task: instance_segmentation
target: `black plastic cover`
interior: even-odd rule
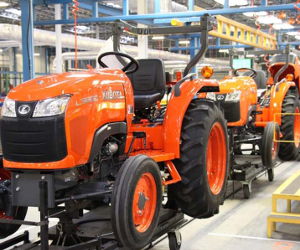
[[[66,157],[67,153],[67,149],[65,131],[64,115],[57,116],[36,118],[14,118],[2,117],[1,122],[1,141],[3,149],[3,155],[6,160],[18,162],[31,162],[31,163],[59,161]]]

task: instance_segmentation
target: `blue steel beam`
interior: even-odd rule
[[[154,0],[154,13],[160,13],[161,8],[159,7],[161,7],[160,4],[160,0]]]
[[[69,19],[69,14],[68,3],[64,3],[63,6],[63,19]]]
[[[188,9],[189,11],[193,11],[194,10],[194,6],[195,4],[194,0],[188,0]]]
[[[197,17],[196,20],[199,21],[199,17],[206,14],[213,15],[219,15],[234,14],[250,12],[257,12],[258,7],[248,7],[244,8],[228,8],[197,11],[193,11],[170,13],[157,13],[151,14],[133,15],[125,16],[121,15],[104,17],[94,18],[90,18],[78,19],[78,23],[84,23],[107,22],[112,22],[121,19],[125,21],[138,21],[143,20],[162,19],[166,19],[162,22],[170,23],[171,20],[175,18],[182,18]],[[259,6],[259,11],[273,11],[282,10],[280,11],[289,10],[295,10],[295,4],[284,4],[280,5]],[[72,24],[74,20],[43,20],[34,22],[37,25],[44,25],[65,24]],[[300,4],[298,4],[299,9],[300,8]]]
[[[22,16],[21,14],[22,41],[22,45],[23,65],[23,81],[26,81],[31,79],[34,78],[35,73],[34,66],[34,53],[33,32],[33,4],[32,0],[22,0],[20,2]]]
[[[123,0],[123,15],[125,16],[129,15],[129,0]]]
[[[229,8],[230,7],[229,4],[229,0],[224,0],[224,8]]]

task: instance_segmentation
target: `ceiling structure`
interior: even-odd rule
[[[297,19],[298,12],[295,8],[295,11],[287,11],[284,13],[279,12],[263,13],[272,16],[276,19],[274,25],[265,24],[263,20],[259,20],[266,18],[256,13],[242,14],[231,14],[230,18],[236,21],[257,29],[260,29],[266,32],[274,32],[274,28],[279,17],[284,18],[281,22],[287,24],[291,18]],[[111,36],[111,24],[103,23],[96,23],[91,24],[83,24],[78,26],[79,35],[106,40]],[[0,23],[20,24],[20,8],[18,0],[1,0],[0,2],[4,2],[8,4],[8,6],[0,8]],[[37,5],[35,8],[35,18],[38,20],[54,20],[54,5]],[[155,49],[167,50],[175,45],[175,41],[166,37],[162,40],[156,39],[149,39],[149,47]],[[195,0],[195,5],[205,9],[218,9],[223,8],[222,0]],[[122,0],[100,0],[99,5],[100,10],[104,6],[113,10],[122,12]],[[240,1],[229,0],[230,7],[238,7],[257,6],[257,10],[259,11],[260,0],[238,0]],[[85,18],[92,17],[92,11],[80,8],[78,14],[78,18]],[[269,0],[267,5],[273,5],[295,3],[293,0]],[[129,0],[130,8],[130,14],[137,14],[137,4],[138,0]],[[134,36],[127,35],[124,38],[125,43],[136,44],[137,41]],[[63,32],[71,34],[73,33],[73,25],[63,25]],[[180,8],[180,4],[185,8],[188,4],[188,0],[173,0]],[[35,26],[36,28],[50,30],[54,31],[54,25],[46,25],[44,26]],[[154,7],[154,0],[148,2],[148,12],[152,14]],[[294,32],[293,36],[288,37],[290,41],[295,41],[299,38],[300,40],[300,33],[298,34]],[[70,3],[68,9],[69,7],[70,18],[72,18],[72,6]],[[222,39],[222,44],[231,44],[231,42]],[[234,6],[237,1],[241,6]],[[181,53],[190,53],[187,51],[181,51]],[[214,43],[216,38],[211,38]]]

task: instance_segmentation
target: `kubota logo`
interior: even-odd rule
[[[29,105],[25,104],[24,104],[18,107],[18,113],[21,115],[27,115],[30,111],[31,109]]]
[[[225,96],[223,95],[218,95],[217,98],[217,100],[221,101],[225,99]]]

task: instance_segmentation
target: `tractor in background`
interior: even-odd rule
[[[31,223],[40,226],[41,248],[48,249],[48,238],[54,246],[71,246],[89,247],[102,245],[103,241],[116,247],[122,246],[126,249],[141,249],[157,237],[171,230],[169,223],[177,214],[182,212],[194,218],[208,218],[219,212],[219,206],[223,201],[228,173],[228,143],[227,126],[222,112],[217,103],[204,97],[208,92],[219,92],[219,84],[216,80],[194,79],[190,71],[199,61],[205,53],[208,45],[208,33],[215,23],[215,19],[209,16],[203,16],[200,25],[195,26],[140,29],[129,26],[125,28],[139,34],[189,33],[194,32],[201,33],[201,49],[186,67],[184,77],[176,83],[171,92],[166,106],[159,105],[166,91],[166,79],[163,62],[157,59],[144,59],[136,60],[129,55],[117,51],[104,53],[97,59],[103,69],[92,69],[82,72],[72,72],[40,77],[20,85],[9,92],[3,104],[1,126],[1,139],[3,147],[4,167],[0,167],[0,208],[1,214],[0,223],[0,237],[3,238],[15,232],[23,221],[28,206],[39,207],[41,223]],[[59,224],[49,233],[48,221],[51,217],[59,217]],[[120,62],[121,68],[111,68],[109,64],[112,56]],[[179,238],[173,238],[172,249],[178,249]],[[118,30],[123,33],[124,27],[118,24]],[[119,42],[117,34],[114,41]],[[85,227],[90,229],[83,233]]]
[[[278,124],[280,128],[280,143],[278,155],[281,160],[285,161],[298,159],[300,150],[300,118],[299,114],[300,110],[299,95],[299,83],[300,65],[299,60],[295,53],[291,53],[291,49],[287,46],[284,50],[258,51],[246,51],[243,53],[245,57],[250,56],[273,55],[268,63],[268,70],[269,76],[267,77],[265,72],[261,70],[243,69],[233,70],[234,75],[238,72],[239,75],[250,75],[254,80],[257,86],[257,104],[255,120],[255,126],[260,127],[265,127],[267,123],[272,121]],[[231,68],[232,66],[232,59],[235,53],[231,51]]]

